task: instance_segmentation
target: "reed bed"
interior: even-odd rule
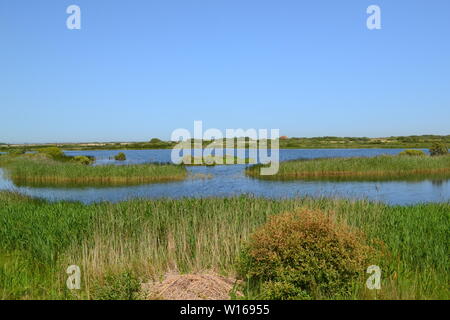
[[[116,165],[91,166],[67,162],[61,162],[48,159],[38,159],[22,157],[15,158],[6,158],[0,162],[0,166],[5,168],[9,177],[18,185],[54,185],[58,186],[63,185],[88,186],[109,185],[126,185],[159,182],[183,180],[187,177],[187,170],[183,165],[163,164]]]
[[[265,179],[282,180],[297,179],[312,180],[334,179],[343,180],[368,180],[401,179],[418,177],[422,178],[431,177],[450,177],[450,156],[438,156],[434,157],[426,156],[394,156],[382,155],[384,156],[353,158],[326,158],[306,160],[293,160],[280,163],[279,170],[276,175],[268,176],[259,176],[261,165],[257,165],[247,168],[246,173],[248,176]]]
[[[257,162],[253,159],[249,158],[240,158],[235,156],[229,155],[225,155],[221,156],[207,156],[203,157],[187,156],[182,157],[182,163],[187,166],[207,166],[224,165],[247,164],[254,164]]]
[[[365,232],[369,238],[383,241],[390,254],[385,260],[372,262],[382,267],[382,290],[375,295],[364,290],[364,283],[355,283],[354,294],[348,298],[374,299],[448,299],[449,261],[450,203],[438,204],[425,204],[405,207],[360,201],[303,198],[286,200],[273,200],[245,196],[229,198],[162,200],[133,200],[114,204],[102,203],[87,205],[74,202],[46,202],[7,192],[0,192],[0,299],[89,299],[95,283],[107,273],[131,270],[144,282],[162,277],[168,270],[189,273],[212,270],[223,275],[234,276],[235,263],[246,241],[255,229],[264,224],[269,216],[303,207],[326,212]],[[66,267],[74,264],[80,266],[82,273],[82,290],[73,292],[66,289]]]

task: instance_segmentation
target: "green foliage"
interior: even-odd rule
[[[15,157],[3,157],[0,161],[0,167],[4,168],[9,176],[16,185],[31,186],[40,185],[55,186],[59,185],[82,186],[117,185],[126,185],[167,181],[174,181],[186,179],[187,174],[186,167],[178,165],[151,163],[132,165],[105,165],[99,166],[79,165],[79,162],[87,164],[86,158],[88,158],[90,164],[93,160],[88,157],[75,158],[67,157],[70,161],[56,161],[48,158],[48,155],[41,154],[27,154],[23,156]]]
[[[449,152],[448,146],[441,142],[439,142],[433,144],[429,151],[431,155],[432,156],[436,156],[447,155]]]
[[[13,156],[22,155],[26,153],[26,149],[22,148],[18,148],[20,149],[13,149],[9,151],[9,154]]]
[[[210,156],[196,157],[187,155],[182,158],[182,164],[189,166],[208,166],[223,165],[244,164],[255,163],[255,160],[250,158],[240,158],[233,156],[224,154],[222,157],[218,156],[214,156],[208,155]]]
[[[419,136],[374,138],[360,137],[324,137],[302,138],[296,138],[280,139],[280,147],[283,148],[376,148],[380,147],[385,148],[427,148],[432,143],[439,141],[450,143],[450,136],[444,136],[422,135],[424,136]]]
[[[126,159],[126,155],[122,152],[118,153],[114,158],[116,161],[125,161]]]
[[[295,285],[295,283],[287,281],[268,281],[262,284],[262,285],[260,298],[264,300],[312,300],[312,297],[307,292],[303,290],[299,287]]]
[[[126,271],[118,274],[110,273],[112,274],[107,274],[102,282],[98,282],[94,285],[91,293],[91,297],[96,300],[136,300],[139,298],[140,286],[140,282],[136,276],[130,271]]]
[[[224,275],[234,275],[237,258],[251,235],[266,222],[269,217],[288,212],[295,212],[302,208],[317,212],[336,212],[333,218],[339,223],[343,221],[367,235],[368,239],[378,239],[384,242],[391,257],[369,262],[382,268],[382,289],[377,292],[377,299],[450,299],[448,285],[450,278],[448,259],[449,255],[450,203],[432,203],[409,206],[392,206],[365,201],[301,198],[281,200],[256,198],[246,196],[226,198],[135,200],[113,203],[104,202],[88,205],[77,202],[48,202],[13,193],[0,191],[0,299],[60,299],[87,298],[94,283],[104,287],[105,272],[117,275],[130,270],[144,282],[161,277],[175,265],[181,273],[192,273],[213,269]],[[260,290],[249,288],[245,295],[257,298],[286,298],[302,299],[309,298],[294,281],[274,281],[265,281]],[[65,287],[67,266],[75,263],[83,267],[82,287],[75,296]],[[351,299],[374,299],[363,291],[355,290]],[[364,279],[356,279],[353,283],[354,287],[365,287],[366,273]],[[76,165],[84,170],[92,168]],[[123,292],[129,292],[134,290],[113,290]]]
[[[263,298],[279,299],[304,299],[324,297],[338,297],[349,295],[352,283],[362,275],[374,250],[367,245],[364,236],[360,233],[352,231],[346,225],[335,223],[330,217],[319,211],[302,210],[272,217],[266,224],[255,232],[251,238],[248,248],[244,249],[239,268],[241,276],[252,282],[263,282]]]
[[[149,142],[149,143],[154,144],[158,144],[163,143],[163,141],[157,138],[152,138]]]
[[[410,150],[405,150],[399,153],[399,155],[404,156],[426,156],[426,153],[421,150],[409,149]]]
[[[331,158],[324,158],[305,160],[294,160],[281,162],[277,174],[269,176],[260,176],[260,168],[265,165],[259,164],[246,169],[246,174],[250,176],[265,179],[276,180],[293,179],[316,180],[374,180],[409,179],[428,177],[439,177],[450,176],[450,157],[414,157],[381,155],[375,157]]]
[[[56,147],[47,147],[49,148],[44,148],[36,150],[38,151],[38,152],[49,156],[54,159],[57,160],[61,159],[65,157],[64,153],[60,148]]]
[[[75,156],[70,160],[73,162],[78,163],[84,165],[89,165],[93,163],[94,161],[93,159],[86,156]]]
[[[450,135],[445,136],[431,135],[421,135],[423,136],[395,137],[369,138],[365,137],[321,137],[305,138],[295,137],[279,140],[280,148],[304,148],[308,149],[315,148],[380,148],[429,148],[430,145],[436,142],[442,142],[450,145]],[[84,144],[68,144],[64,145],[58,144],[62,150],[104,150],[133,149],[137,150],[148,149],[169,149],[176,145],[177,142],[171,141],[163,141],[157,138],[154,138],[147,142],[117,143],[118,142],[106,143],[93,143],[88,145]],[[29,147],[35,150],[41,148],[47,148],[49,145],[34,145]],[[11,147],[7,145],[3,146],[0,147],[7,151],[17,147]],[[211,141],[203,140],[203,147],[209,145]]]

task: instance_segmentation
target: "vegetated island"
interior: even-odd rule
[[[187,170],[183,165],[165,164],[154,163],[131,165],[107,165],[91,166],[94,159],[83,156],[70,157],[65,155],[57,148],[47,148],[38,153],[14,155],[9,154],[0,156],[0,167],[5,169],[7,177],[11,179],[16,185],[23,185],[32,186],[36,185],[45,186],[72,186],[83,187],[87,186],[132,185],[150,183],[165,182],[183,180],[187,177]]]
[[[423,135],[419,136],[403,136],[378,138],[358,137],[333,137],[329,136],[308,138],[304,137],[290,137],[282,136],[279,140],[279,147],[282,149],[327,149],[350,148],[429,148],[433,143],[440,142],[450,145],[450,135]],[[178,142],[170,141],[164,141],[158,138],[154,138],[148,141],[138,142],[97,142],[75,143],[24,144],[14,144],[0,143],[0,152],[8,152],[11,150],[23,149],[31,151],[47,147],[58,147],[65,150],[133,150],[156,149],[170,149],[176,146]],[[205,140],[201,141],[203,149],[212,144],[220,144],[226,146],[227,141],[237,146],[236,139],[222,139],[220,140]],[[248,148],[251,140],[246,137],[245,148]],[[195,145],[194,140],[190,140],[193,149]],[[253,139],[252,143],[256,142]]]
[[[271,180],[335,180],[339,181],[360,180],[373,180],[420,179],[425,177],[450,178],[450,155],[433,156],[421,155],[422,156],[385,155],[374,157],[344,158],[326,158],[288,161],[280,163],[278,173],[274,175],[260,176],[260,168],[265,165],[259,164],[246,169],[246,175],[256,178]]]
[[[225,155],[221,156],[204,156],[200,157],[190,156],[183,156],[181,163],[187,166],[209,166],[224,165],[247,164],[255,164],[256,160],[249,158],[240,158],[235,156],[229,155]]]

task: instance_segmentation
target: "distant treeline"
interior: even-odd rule
[[[441,135],[415,135],[411,136],[402,136],[378,138],[358,137],[336,137],[332,136],[316,137],[307,138],[303,137],[288,137],[284,136],[280,137],[279,144],[280,148],[304,148],[308,149],[317,148],[429,148],[434,142],[441,142],[450,145],[450,135],[441,136]],[[104,143],[100,142],[84,143],[75,144],[71,143],[45,144],[40,145],[32,144],[15,145],[11,144],[0,143],[0,151],[6,152],[12,149],[25,149],[29,151],[51,146],[56,146],[65,150],[99,150],[106,149],[110,150],[157,149],[171,149],[178,143],[173,141],[164,141],[157,138],[154,138],[147,142],[131,142],[127,143],[121,142],[108,142]],[[213,142],[216,146],[221,144],[226,145],[225,139],[213,141],[202,140],[202,147],[208,146]],[[255,143],[250,138],[246,138],[245,148]],[[192,140],[184,143],[191,143],[191,147],[195,146],[194,140]],[[238,145],[235,138],[234,144]]]
[[[450,143],[450,135],[443,136],[435,135],[424,135],[420,136],[403,136],[379,138],[357,137],[333,137],[329,136],[325,137],[301,138],[292,138],[280,139],[280,147],[283,148],[429,148],[433,143],[440,142],[448,144]]]

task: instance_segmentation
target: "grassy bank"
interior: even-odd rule
[[[372,180],[399,179],[433,177],[439,178],[450,177],[450,156],[439,156],[435,157],[423,156],[380,156],[369,158],[329,158],[305,160],[297,160],[281,162],[278,173],[272,176],[259,176],[261,165],[252,166],[246,170],[246,174],[253,177],[278,180],[301,179],[309,180],[322,179],[329,179],[350,180],[357,179]]]
[[[169,270],[177,270],[184,273],[208,270],[214,270],[224,275],[234,275],[236,259],[248,237],[272,215],[301,208],[309,208],[335,214],[336,218],[362,230],[369,238],[383,241],[391,255],[382,261],[372,261],[382,267],[382,290],[377,293],[377,299],[449,299],[449,253],[448,244],[450,225],[450,204],[428,204],[405,207],[384,205],[362,201],[314,199],[271,200],[247,197],[145,201],[135,200],[115,204],[103,203],[84,205],[80,203],[64,202],[53,203],[32,199],[12,193],[0,192],[0,298],[25,299],[29,298],[46,299],[52,298],[73,299],[95,298],[94,291],[106,274],[121,274],[132,271],[143,282],[160,277]],[[82,289],[74,292],[66,289],[66,267],[74,264],[80,266],[82,273]],[[364,283],[357,282],[350,298],[373,298],[373,294],[364,290]]]
[[[6,169],[7,176],[18,185],[37,185],[58,186],[63,185],[86,186],[117,185],[126,185],[147,183],[182,180],[186,178],[187,172],[184,166],[178,166],[170,164],[153,164],[92,166],[68,162],[61,162],[46,158],[30,157],[22,156],[16,157],[2,156],[0,159],[0,167]]]
[[[334,137],[330,136],[320,137],[281,137],[279,141],[280,148],[285,149],[326,149],[349,148],[422,148],[426,149],[430,148],[433,143],[442,142],[450,144],[450,135],[422,135],[420,136],[408,136],[386,137],[373,138],[363,137]],[[35,150],[52,146],[56,146],[65,150],[131,150],[154,149],[171,149],[178,143],[171,141],[162,141],[158,139],[153,139],[147,142],[104,142],[45,144],[40,145],[36,144],[17,145],[11,144],[0,144],[0,151],[9,151],[19,149]],[[204,148],[209,145],[214,141],[204,140],[202,144]]]

